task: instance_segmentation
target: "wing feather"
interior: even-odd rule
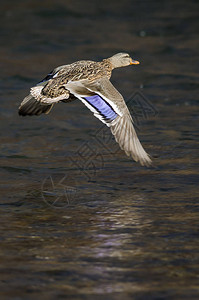
[[[48,114],[52,108],[53,106],[53,104],[47,105],[42,104],[33,97],[32,96],[30,93],[27,97],[25,97],[20,106],[19,109],[18,113],[23,116],[30,115],[39,115],[43,113]]]
[[[95,116],[108,126],[110,127],[112,133],[122,149],[124,150],[127,155],[132,157],[136,161],[140,161],[141,165],[145,165],[149,166],[151,164],[151,160],[149,156],[145,151],[140,142],[135,131],[132,118],[123,98],[119,92],[118,92],[107,78],[103,78],[95,82],[90,82],[87,80],[83,80],[76,82],[69,82],[65,87],[78,98],[93,112]],[[105,102],[109,104],[113,111],[115,112],[116,116],[113,120],[107,120],[103,117],[101,112],[96,107],[91,105],[85,98],[88,94],[88,90],[89,91],[101,97]]]

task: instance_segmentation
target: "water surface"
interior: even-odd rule
[[[1,7],[1,76],[0,87],[1,103],[0,126],[1,130],[0,161],[1,190],[0,249],[1,299],[194,299],[198,299],[199,267],[198,240],[199,217],[198,194],[198,149],[198,123],[199,65],[198,54],[199,6],[197,1],[99,1],[72,2],[68,1],[3,1]],[[142,167],[132,161],[119,149],[100,122],[79,102],[57,105],[48,116],[22,118],[17,115],[17,107],[30,88],[55,67],[81,59],[99,60],[125,50],[142,63],[138,66],[115,70],[111,81],[127,100],[139,128],[138,134],[145,148],[153,158],[154,166],[150,168]],[[147,114],[136,110],[135,94],[147,105]]]

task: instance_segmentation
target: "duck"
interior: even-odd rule
[[[126,155],[138,162],[143,166],[150,166],[152,162],[149,154],[144,149],[139,140],[134,127],[132,117],[125,102],[123,97],[110,81],[111,75],[114,69],[131,65],[139,65],[139,61],[132,59],[128,53],[118,53],[99,62],[86,60],[77,61],[71,64],[63,65],[56,68],[52,71],[42,80],[36,85],[31,88],[29,95],[24,98],[19,107],[18,113],[22,116],[48,114],[56,103],[62,102],[67,103],[79,99],[94,115],[98,119],[109,127],[121,149],[125,151]]]

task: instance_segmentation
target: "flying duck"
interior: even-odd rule
[[[30,89],[30,93],[22,102],[19,108],[19,115],[25,116],[28,115],[39,115],[43,113],[48,114],[54,105],[59,102],[69,102],[78,99],[86,105],[95,116],[109,127],[116,140],[127,155],[132,157],[135,161],[147,166],[151,165],[151,160],[149,156],[143,148],[138,138],[133,125],[133,120],[122,96],[112,84],[110,80],[113,69],[126,66],[139,64],[139,62],[134,60],[126,53],[119,53],[109,58],[103,60],[99,62],[84,60],[75,62],[71,64],[59,66],[51,72],[40,82],[35,86]]]

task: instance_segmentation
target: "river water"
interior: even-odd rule
[[[199,145],[198,136],[199,54],[198,50],[199,14],[199,1],[153,1],[66,1],[62,0],[24,1],[5,0],[1,2],[0,41],[1,68],[0,95],[1,99],[0,118],[1,137],[0,150],[1,203],[0,234],[0,299],[7,299],[199,299],[199,254],[198,155]],[[19,104],[33,86],[55,67],[81,59],[100,60],[121,51],[129,53],[142,63],[138,66],[117,69],[113,73],[112,82],[125,98],[133,115],[140,140],[154,161],[151,168],[142,167],[129,159],[113,140],[105,127],[79,102],[57,104],[49,115],[37,117],[19,117],[17,111]]]

